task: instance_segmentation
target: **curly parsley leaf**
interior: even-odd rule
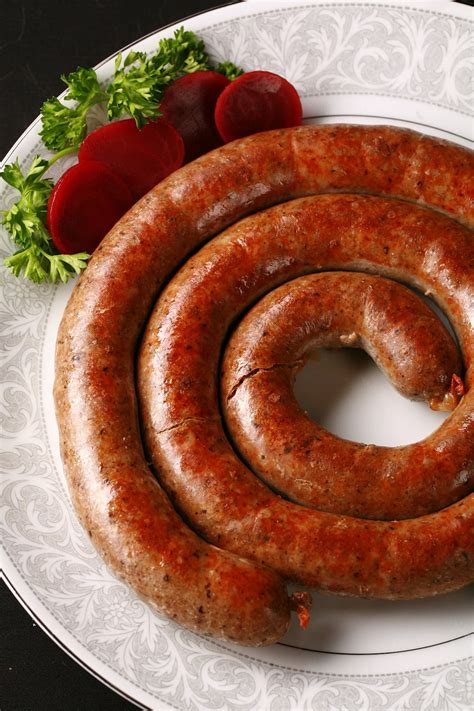
[[[109,120],[120,118],[124,113],[134,118],[139,128],[149,119],[155,118],[157,114],[157,99],[159,79],[150,68],[150,62],[142,52],[130,52],[125,59],[121,68],[122,55],[118,55],[115,64],[115,71],[114,78],[107,90],[108,97],[107,112]]]
[[[160,40],[157,51],[149,57],[143,52],[131,51],[122,62],[122,55],[118,55],[115,64],[114,77],[105,90],[101,88],[95,70],[80,67],[74,72],[61,78],[69,89],[64,99],[77,102],[76,107],[69,107],[56,98],[51,98],[44,103],[41,110],[42,122],[41,136],[46,146],[53,150],[61,150],[67,147],[78,146],[87,133],[87,114],[96,103],[106,103],[108,120],[115,120],[127,115],[133,118],[139,128],[159,115],[159,102],[167,85],[183,74],[213,69],[203,41],[196,34],[181,27],[175,31],[173,37]],[[218,65],[217,70],[232,80],[241,74],[242,70],[229,61]]]
[[[55,283],[59,281],[66,282],[85,268],[89,257],[88,253],[79,253],[74,255],[52,254],[33,243],[29,247],[19,250],[4,260],[5,264],[17,278],[23,273],[25,277],[36,283],[48,282]]]
[[[67,147],[78,146],[87,133],[87,114],[92,106],[103,101],[106,96],[99,84],[96,73],[93,69],[79,68],[67,76],[62,75],[61,80],[65,82],[69,90],[65,96],[65,100],[73,100],[79,103],[74,109],[62,103],[56,97],[45,101],[41,109],[42,127],[40,135],[45,145],[52,150],[61,150]]]
[[[167,86],[181,74],[210,69],[209,59],[203,42],[193,33],[181,28],[175,31],[173,38],[162,39],[159,43],[157,52],[148,58],[143,52],[130,52],[122,63],[122,55],[116,58],[114,78],[106,91],[109,97],[107,108],[109,120],[118,119],[125,113],[134,118],[138,127],[143,126],[147,120],[155,118],[159,115],[159,102]]]
[[[25,277],[36,283],[47,281],[54,283],[60,280],[64,282],[85,268],[89,254],[81,253],[73,255],[62,255],[57,253],[46,226],[47,204],[53,185],[51,180],[43,178],[44,174],[58,156],[54,157],[49,161],[36,155],[27,173],[23,175],[18,161],[5,167],[0,176],[10,185],[20,192],[20,199],[7,211],[1,211],[2,217],[1,222],[10,234],[13,241],[21,248],[4,260],[4,264],[18,277],[23,273]]]
[[[208,55],[206,51],[204,42],[198,38],[194,32],[187,31],[182,27],[175,31],[173,38],[165,38],[160,41],[157,52],[152,58],[157,67],[162,66],[169,67],[175,78],[182,73],[189,73],[201,70],[206,70],[211,69]]]
[[[36,283],[41,283],[47,279],[46,261],[41,250],[36,245],[32,244],[29,247],[19,250],[4,260],[4,265],[12,270],[14,276],[19,277],[23,273],[25,277]]]
[[[216,68],[215,71],[222,74],[232,81],[243,74],[244,70],[241,68],[236,66],[233,62],[229,61],[224,61],[226,62],[219,63]]]
[[[87,262],[90,257],[89,253],[83,252],[70,255],[68,254],[47,254],[45,255],[49,262],[49,273],[50,281],[55,283],[59,280],[65,283],[73,276],[78,274],[87,266]]]
[[[47,244],[50,238],[45,226],[47,203],[52,187],[52,181],[41,178],[49,166],[49,162],[37,155],[34,159],[26,176],[22,174],[18,161],[5,167],[0,176],[9,184],[20,192],[21,198],[7,211],[2,211],[3,216],[2,222],[12,237],[14,242],[23,247],[27,247],[33,239],[37,242]]]
[[[61,78],[68,87],[68,92],[65,97],[68,100],[75,100],[82,103],[89,103],[99,98],[104,99],[104,93],[100,87],[96,73],[93,69],[87,69],[80,67],[75,71],[66,76],[62,74]]]

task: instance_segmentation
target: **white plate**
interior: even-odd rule
[[[305,634],[294,626],[281,644],[259,651],[211,641],[188,632],[152,612],[107,571],[77,521],[68,498],[59,455],[51,391],[56,330],[71,286],[37,286],[13,278],[3,270],[1,305],[2,362],[3,474],[1,485],[1,525],[4,549],[2,565],[9,585],[56,641],[101,679],[141,705],[152,708],[243,709],[468,709],[472,700],[472,588],[442,598],[396,604],[316,596],[312,625]],[[467,145],[472,134],[472,95],[469,83],[472,28],[468,8],[451,4],[333,2],[259,2],[225,7],[188,20],[185,26],[199,33],[217,59],[231,59],[248,69],[265,68],[285,75],[299,89],[308,121],[400,124]],[[316,412],[324,424],[346,436],[395,444],[422,437],[440,421],[425,408],[400,400],[365,361],[338,356],[322,379],[341,373],[350,385],[341,399]],[[18,155],[23,168],[41,148],[36,120],[7,155],[6,163]],[[160,37],[171,35],[172,27],[136,42],[135,49],[152,51]],[[388,413],[357,430],[363,410]],[[307,378],[318,377],[307,370],[298,381],[299,397],[305,398]],[[100,64],[99,74],[104,79],[112,74],[113,60]],[[15,200],[14,191],[5,189],[0,201],[8,206]],[[12,251],[6,233],[2,233],[2,252]],[[395,430],[396,441],[386,439]]]

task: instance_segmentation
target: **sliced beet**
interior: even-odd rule
[[[255,133],[267,130],[290,127],[300,125],[302,121],[302,108],[299,96],[295,88],[284,78],[269,71],[254,71],[245,73],[229,84],[220,95],[217,101],[215,111],[215,122],[222,139],[227,142]]]
[[[190,161],[208,151],[222,145],[223,141],[215,125],[214,112],[217,99],[230,82],[224,75],[213,71],[199,71],[194,73],[187,74],[174,81],[166,90],[160,103],[159,109],[165,118],[175,127],[182,137],[185,145],[185,160]]]
[[[47,225],[55,245],[59,252],[65,254],[84,252],[92,253],[106,234],[123,214],[127,211],[134,201],[133,197],[126,183],[107,166],[97,161],[87,161],[73,166],[64,173],[54,187],[49,198],[47,210]]]
[[[133,119],[125,119],[104,125],[90,133],[81,144],[78,156],[80,162],[91,160],[99,161],[107,165],[126,182],[136,201],[172,172],[181,166],[184,158],[184,146],[182,138],[173,126],[164,119],[160,118],[138,129]]]

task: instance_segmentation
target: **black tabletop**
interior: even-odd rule
[[[36,116],[43,101],[64,91],[59,75],[72,71],[79,65],[92,66],[122,47],[157,29],[186,17],[227,3],[206,0],[158,0],[133,4],[126,0],[1,0],[0,43],[0,157],[4,155]],[[50,711],[117,710],[137,708],[85,671],[45,634],[2,583],[0,590],[1,629],[0,634],[2,657],[0,704],[1,711],[25,711],[46,709]]]
[[[165,0],[134,3],[127,0],[0,0],[0,160],[36,117],[43,101],[64,91],[65,87],[59,76],[74,70],[79,66],[91,67],[126,45],[155,30],[194,14],[231,3],[224,0]]]
[[[124,0],[0,0],[0,158],[2,158],[36,116],[43,101],[62,92],[64,88],[59,75],[75,70],[79,66],[91,67],[126,45],[155,30],[194,14],[226,4],[225,0],[158,0],[135,3]],[[63,651],[26,612],[5,585],[0,583],[0,656],[2,663],[0,670],[0,711],[85,711],[118,711],[137,708],[100,682]]]

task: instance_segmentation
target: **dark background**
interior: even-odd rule
[[[124,46],[157,29],[186,17],[227,3],[207,0],[168,0],[149,2],[135,2],[127,0],[14,0],[0,0],[0,158],[3,157],[37,115],[43,101],[62,92],[65,88],[59,77],[76,69],[78,65],[91,67]],[[0,582],[0,711],[85,711],[118,711],[137,708],[106,687],[84,670],[53,642],[29,616],[4,584]]]
[[[130,43],[151,32],[193,14],[230,3],[208,0],[154,0],[150,2],[122,0],[0,0],[0,160],[37,115],[44,100],[63,92],[66,87],[60,80],[60,74],[72,72],[79,66],[91,67]]]
[[[65,87],[59,76],[74,70],[79,66],[91,67],[128,44],[153,31],[193,14],[230,3],[208,0],[155,0],[151,2],[135,2],[127,0],[0,0],[0,160],[4,156],[38,114],[43,101],[62,92]],[[138,708],[120,697],[82,668],[57,646],[29,616],[2,582],[0,586],[0,711],[119,711]]]

